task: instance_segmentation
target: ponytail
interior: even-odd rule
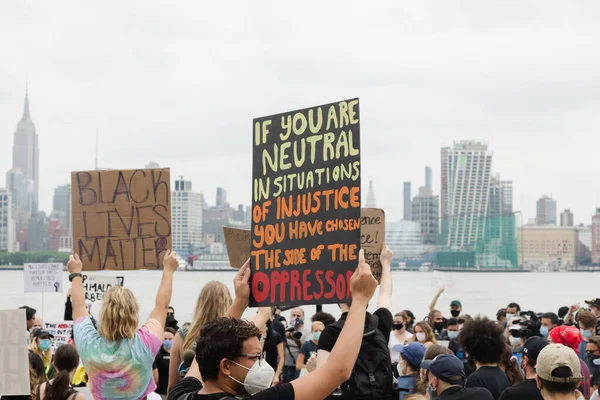
[[[45,395],[43,400],[63,400],[67,398],[69,394],[71,388],[70,381],[70,375],[68,371],[62,370],[56,375],[51,385],[47,384],[46,386]]]

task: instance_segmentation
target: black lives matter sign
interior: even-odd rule
[[[253,126],[253,189],[251,247],[251,306],[341,303],[350,299],[350,278],[356,267],[361,238],[360,227],[361,210],[360,203],[360,138],[359,99],[338,102],[256,119]]]

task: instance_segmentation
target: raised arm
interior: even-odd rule
[[[179,266],[175,251],[168,250],[164,257],[163,264],[164,267],[160,284],[156,297],[155,306],[149,317],[158,321],[161,325],[165,325],[167,310],[171,301],[173,281],[173,275],[175,271]]]
[[[179,332],[177,332],[173,340],[172,346],[170,354],[169,371],[169,375],[168,386],[167,390],[169,393],[174,386],[179,382],[179,374],[178,370],[182,360],[183,348],[183,341],[181,336]]]
[[[434,296],[430,305],[429,304],[429,308],[430,312],[436,309],[436,305],[439,298],[444,291],[444,287],[440,287]]]
[[[392,312],[392,289],[391,266],[391,262],[393,257],[393,253],[385,243],[384,243],[380,258],[382,266],[382,273],[380,283],[380,288],[378,300],[378,308],[385,308]]]
[[[85,295],[83,287],[83,281],[81,276],[77,276],[71,281],[72,315],[73,319],[76,321],[80,318],[88,316],[87,310],[85,306]],[[81,274],[83,266],[78,254],[72,254],[70,257],[67,267],[70,274]]]
[[[248,259],[240,269],[234,278],[235,299],[227,311],[226,317],[231,318],[240,319],[248,306],[249,302],[250,290],[249,282],[250,276],[250,259]],[[260,327],[257,323],[256,325]]]
[[[299,379],[292,381],[295,393],[295,400],[305,400],[322,399],[329,395],[342,383],[349,379],[361,346],[367,306],[377,287],[377,283],[364,259],[364,252],[362,249],[359,254],[359,265],[351,279],[352,306],[338,339],[330,354],[326,363],[315,373],[308,374]]]
[[[267,323],[270,318],[270,307],[260,307],[257,313],[249,319],[249,321],[254,323],[259,329],[261,329],[266,326]]]

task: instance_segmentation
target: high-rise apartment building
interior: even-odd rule
[[[536,202],[536,223],[541,226],[546,225],[557,225],[557,213],[556,200],[552,199],[552,197],[544,195]]]
[[[411,215],[411,182],[404,182],[403,187],[403,219],[406,221],[410,221],[412,220]]]
[[[432,168],[428,166],[426,166],[425,169],[425,188],[433,193],[432,182]]]
[[[472,246],[484,236],[488,206],[492,158],[493,153],[489,151],[487,144],[476,141],[461,141],[454,143],[453,148],[447,147],[441,149],[441,201],[443,245],[457,248]]]
[[[175,187],[172,191],[172,208],[171,212],[173,249],[184,256],[190,253],[190,247],[202,245],[202,214],[203,194],[192,192],[192,182],[181,179],[175,181]]]
[[[11,192],[12,214],[16,224],[23,227],[27,222],[32,210],[28,208],[30,205],[29,198],[27,190],[28,186],[22,171],[18,168],[11,168],[6,175],[6,188]]]
[[[600,263],[600,207],[597,207],[595,214],[592,218],[592,263]]]
[[[367,194],[366,204],[365,207],[368,208],[375,208],[376,206],[376,202],[374,193],[373,184],[372,180],[369,181],[369,186]]]
[[[71,184],[66,184],[55,188],[53,200],[53,205],[52,216],[60,221],[61,227],[66,235],[70,235],[72,231],[71,222]]]
[[[13,169],[18,169],[22,172],[24,181],[27,181],[27,203],[25,208],[31,213],[38,211],[39,197],[39,159],[38,138],[35,125],[31,119],[28,95],[27,90],[25,96],[24,110],[23,114],[14,133],[13,155],[12,166]]]
[[[216,198],[216,207],[219,208],[223,208],[228,207],[227,198],[227,193],[225,189],[223,188],[217,187]]]
[[[560,215],[560,226],[563,227],[573,227],[574,225],[574,216],[570,209],[565,209]]]
[[[0,188],[0,252],[13,252],[18,251],[18,248],[16,239],[15,222],[12,215],[13,208],[11,198],[11,193],[8,189]]]
[[[490,179],[488,206],[486,227],[489,239],[499,239],[501,238],[509,240],[514,237],[514,231],[515,227],[513,215],[513,190],[512,181],[503,181],[498,175]]]
[[[439,212],[439,200],[438,196],[433,196],[432,191],[424,187],[420,187],[417,196],[413,198],[411,212],[412,220],[420,223],[422,239],[422,244],[435,244],[438,232]]]

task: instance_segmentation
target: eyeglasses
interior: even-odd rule
[[[240,354],[236,356],[239,357],[245,357],[253,361],[259,360],[259,366],[261,366],[263,361],[264,359],[265,361],[266,352],[261,352],[263,353],[245,354]]]

